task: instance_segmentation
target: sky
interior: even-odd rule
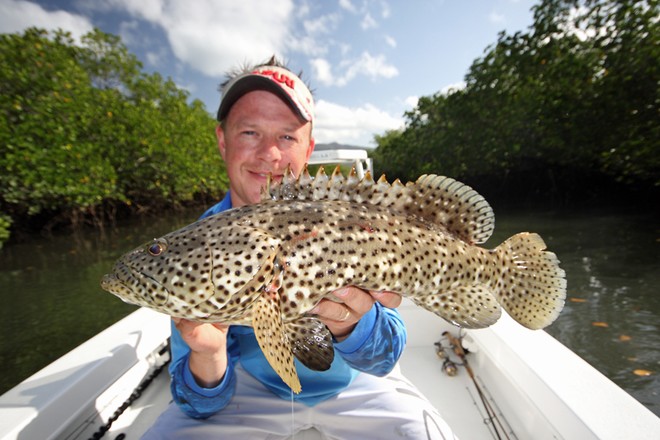
[[[77,38],[96,27],[107,33],[119,35],[126,46],[143,64],[145,72],[158,72],[189,92],[191,99],[200,99],[212,115],[216,113],[220,98],[218,87],[228,69],[265,60],[274,54],[286,61],[289,67],[311,85],[316,101],[316,119],[314,135],[318,143],[338,143],[368,147],[375,147],[374,136],[404,126],[404,112],[414,109],[418,98],[460,87],[471,64],[496,42],[500,32],[512,33],[529,29],[533,21],[531,7],[539,1],[524,0],[163,0],[0,0],[0,33],[19,33],[31,25],[48,29],[65,29]]]

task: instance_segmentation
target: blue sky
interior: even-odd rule
[[[156,71],[171,78],[194,98],[202,100],[211,114],[216,111],[220,96],[217,87],[226,70],[239,64],[264,60],[274,53],[286,60],[294,71],[302,70],[304,79],[311,83],[317,101],[315,135],[319,143],[339,142],[353,145],[374,146],[373,135],[403,126],[404,112],[413,108],[418,98],[460,85],[471,64],[490,45],[496,42],[499,31],[511,33],[528,28],[532,23],[531,7],[539,1],[527,0],[319,0],[32,0],[0,0],[0,33],[20,32],[30,26],[67,29],[77,38],[96,26],[105,32],[120,35],[127,46],[143,63],[146,71]]]

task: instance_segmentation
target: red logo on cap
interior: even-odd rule
[[[294,80],[288,76],[281,72],[270,70],[264,70],[260,71],[254,71],[253,73],[272,77],[272,79],[287,86],[292,89],[294,88]]]

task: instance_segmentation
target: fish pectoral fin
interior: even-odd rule
[[[304,317],[285,324],[287,333],[291,342],[291,345],[294,356],[303,364],[310,369],[316,371],[325,371],[329,369],[334,358],[334,351],[331,334],[325,325],[319,319],[312,317]]]
[[[466,286],[458,286],[448,291],[430,295],[424,298],[415,298],[416,303],[438,315],[451,323],[461,327],[474,329],[487,327],[495,323],[501,315],[501,307],[490,289],[485,285],[468,285]]]
[[[252,307],[252,318],[256,339],[267,360],[271,366],[284,382],[297,394],[301,392],[301,385],[296,371],[290,342],[286,334],[280,311],[280,296],[278,290],[269,290],[265,289],[264,293],[255,301]]]

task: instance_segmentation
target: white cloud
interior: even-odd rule
[[[386,62],[384,55],[372,56],[367,52],[363,52],[359,59],[354,62],[347,62],[349,65],[346,76],[350,79],[360,74],[362,74],[373,79],[380,77],[387,78],[391,78],[398,75],[398,69],[394,66]]]
[[[177,81],[175,81],[177,88],[185,90],[191,95],[194,95],[197,91],[197,85],[193,82],[188,82],[184,83]]]
[[[387,2],[383,1],[381,5],[381,16],[384,18],[389,18],[389,17],[391,14],[391,10],[389,5]]]
[[[24,31],[27,28],[33,26],[50,30],[54,30],[60,28],[70,32],[75,41],[79,41],[81,36],[93,30],[93,26],[87,18],[79,15],[63,11],[48,11],[42,8],[41,6],[31,2],[18,0],[0,0],[0,33],[15,33]]]
[[[322,143],[336,142],[363,146],[374,145],[373,138],[375,134],[382,134],[387,130],[403,128],[404,122],[402,118],[392,116],[371,104],[366,104],[359,107],[352,108],[322,100],[316,102],[316,125],[314,129],[314,135],[317,142]]]
[[[465,81],[461,81],[456,83],[455,83],[444,86],[440,91],[440,93],[444,95],[448,95],[454,92],[465,89],[466,85]]]
[[[328,46],[327,42],[332,39],[327,36],[336,31],[340,18],[339,14],[333,13],[311,18],[305,16],[301,16],[302,26],[292,30],[288,36],[285,44],[286,48],[310,56],[316,57],[325,55],[328,50]],[[296,32],[298,28],[302,28],[303,32]],[[324,44],[320,43],[323,40]]]
[[[281,55],[286,52],[292,18],[294,11],[293,0],[273,0],[266,2],[255,0],[244,0],[239,2],[231,0],[200,0],[193,2],[186,0],[148,0],[139,2],[131,0],[112,0],[111,6],[127,12],[134,17],[159,25],[167,35],[172,51],[179,60],[210,76],[218,76],[238,63],[246,61],[246,54],[250,55],[250,61],[268,58],[272,53]]]
[[[394,66],[387,63],[383,55],[373,56],[367,52],[363,52],[359,58],[355,59],[345,59],[339,63],[338,71],[332,72],[332,68],[326,60],[318,58],[312,61],[312,65],[316,79],[321,83],[328,86],[344,86],[349,82],[358,76],[365,76],[372,79],[383,78],[391,78],[398,75],[398,69]]]
[[[339,0],[339,5],[341,8],[353,13],[356,13],[357,11],[356,7],[354,6],[350,0]]]
[[[378,25],[374,18],[368,13],[366,13],[360,25],[363,30],[367,30],[369,29],[376,28]]]
[[[273,0],[266,2],[259,0],[198,0],[192,3],[187,0],[111,0],[96,2],[81,0],[80,7],[90,14],[117,11],[130,15],[120,26],[120,34],[126,43],[132,42],[143,47],[147,64],[161,66],[166,53],[153,47],[163,47],[162,42],[142,41],[145,36],[140,30],[146,22],[161,29],[166,35],[172,52],[178,61],[208,76],[217,77],[239,64],[269,58],[273,53],[285,59],[287,53],[300,53],[313,58],[311,62],[316,76],[321,84],[343,86],[360,76],[372,79],[389,78],[399,75],[397,68],[387,62],[383,55],[372,55],[368,52],[351,56],[351,44],[333,39],[342,16],[337,12],[315,17],[309,9],[304,13],[295,7],[294,0]],[[77,35],[93,29],[90,21],[85,17],[62,11],[49,12],[35,4],[19,0],[0,0],[0,21],[9,32],[21,29],[29,25],[48,24],[50,28],[60,25]],[[343,0],[339,8],[358,14],[366,14],[365,27],[371,27],[377,24],[364,9],[358,11],[350,1]],[[338,50],[342,61],[336,62],[327,56],[330,49]],[[387,44],[394,47],[395,41],[389,37]]]
[[[156,67],[160,67],[163,63],[165,59],[165,54],[163,51],[157,52],[150,51],[146,53],[146,58],[149,65]]]
[[[419,97],[417,96],[408,96],[404,101],[405,104],[412,109],[416,107],[419,100]]]
[[[494,11],[490,13],[488,18],[491,23],[498,24],[505,23],[506,19],[504,15]]]
[[[310,5],[309,0],[299,0],[296,5],[296,8],[295,13],[296,17],[300,19],[304,19],[305,17],[309,16],[312,11],[312,9]]]
[[[135,20],[131,20],[120,23],[119,30],[119,34],[121,38],[123,43],[127,45],[138,44],[142,42],[144,37],[140,35],[140,23]]]
[[[384,37],[386,42],[390,47],[395,48],[396,48],[397,44],[396,40],[392,37],[388,35],[387,35]]]
[[[320,83],[325,84],[333,84],[332,70],[329,62],[322,58],[317,58],[310,61],[312,67],[314,76]]]
[[[332,32],[336,29],[339,19],[340,18],[338,14],[328,14],[317,17],[313,19],[305,20],[303,24],[305,30],[308,34],[317,35],[321,35],[326,34]]]

